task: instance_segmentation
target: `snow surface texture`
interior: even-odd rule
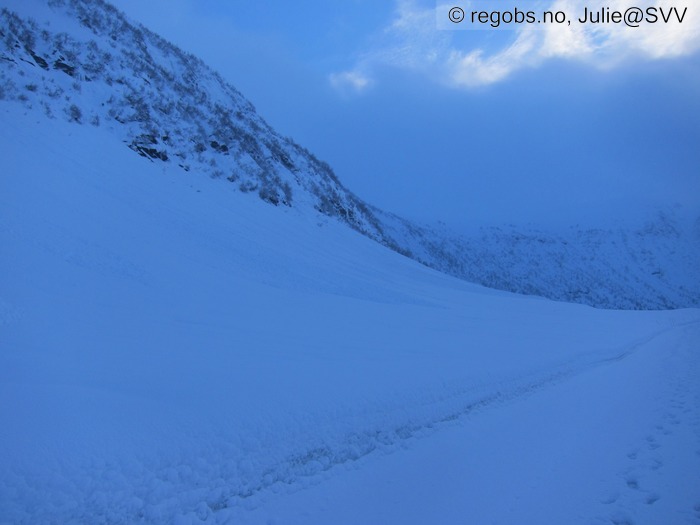
[[[182,51],[138,24],[131,23],[116,9],[100,0],[4,0],[0,24],[0,98],[17,102],[36,113],[91,128],[101,127],[145,159],[191,173],[193,178],[207,175],[244,193],[255,193],[264,201],[277,206],[311,209],[341,222],[392,249],[440,271],[493,288],[608,308],[657,309],[700,306],[700,222],[688,225],[668,211],[636,228],[599,230],[577,229],[556,233],[514,228],[490,228],[470,237],[418,225],[372,207],[344,188],[329,166],[292,141],[277,134],[239,92],[197,58]]]
[[[389,523],[700,524],[700,312],[696,310],[645,312],[605,311],[491,290],[441,274],[387,249],[334,220],[324,220],[311,208],[275,208],[210,178],[186,175],[174,164],[145,162],[113,139],[111,130],[47,119],[16,104],[1,105],[0,245],[3,251],[0,285],[0,524],[385,524]]]

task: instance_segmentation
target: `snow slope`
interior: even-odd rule
[[[275,208],[213,180],[165,163],[148,163],[112,139],[110,130],[46,119],[15,104],[2,104],[0,175],[0,524],[101,523],[258,523],[262,524],[381,523],[700,523],[700,313],[697,309],[656,312],[607,311],[490,290],[441,274],[387,249],[311,208]]]
[[[346,189],[330,167],[291,139],[280,135],[257,112],[244,96],[200,60],[129,19],[103,0],[3,0],[0,4],[0,99],[17,104],[44,118],[68,121],[77,126],[110,130],[105,140],[118,141],[142,157],[142,162],[164,163],[163,169],[219,179],[218,190],[230,195],[232,188],[284,209],[290,207],[329,217],[402,254],[438,270],[472,282],[499,289],[608,308],[635,309],[665,309],[700,306],[700,230],[683,225],[672,215],[650,217],[649,223],[635,228],[593,230],[575,227],[565,232],[546,232],[523,228],[491,228],[470,237],[416,224],[373,207]]]

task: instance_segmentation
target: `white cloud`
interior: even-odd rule
[[[492,30],[470,31],[467,39],[462,31],[438,30],[435,5],[418,4],[418,0],[396,0],[395,16],[392,22],[376,35],[373,46],[364,52],[352,70],[330,76],[334,86],[352,85],[356,91],[363,91],[371,82],[372,73],[385,66],[419,71],[445,84],[457,87],[475,87],[505,80],[518,70],[537,67],[552,59],[575,60],[597,68],[612,69],[630,60],[656,60],[686,56],[700,51],[700,9],[695,9],[697,0],[639,0],[632,2],[642,7],[649,6],[682,9],[688,6],[683,23],[645,25],[638,28],[629,28],[616,25],[580,25],[575,23],[570,26],[547,25],[545,29],[520,29],[512,33],[511,43],[498,50],[489,52],[478,45],[466,45],[464,41],[477,42]],[[585,7],[592,9],[599,7],[624,10],[632,5],[629,0],[556,0],[548,3],[549,10],[568,12],[571,17],[578,17]]]
[[[597,26],[581,26],[574,28],[549,26],[546,31],[546,38],[540,54],[544,57],[566,57],[586,60],[592,64],[607,68],[619,64],[632,57],[653,60],[689,55],[700,50],[700,11],[696,9],[695,0],[638,0],[634,2],[627,0],[558,0],[553,3],[553,9],[559,9],[574,13],[581,13],[584,7],[593,8],[608,7],[612,10],[624,11],[635,4],[641,7],[654,7],[668,9],[675,8],[682,13],[684,8],[688,6],[683,23],[665,23],[646,24],[638,28],[631,28],[620,25],[608,24]]]
[[[331,74],[329,78],[332,86],[339,90],[344,91],[362,92],[371,85],[371,81],[369,78],[358,71],[347,71],[345,72],[335,73]]]
[[[470,87],[498,82],[508,77],[515,67],[523,67],[532,61],[533,54],[537,48],[536,33],[529,31],[521,34],[512,45],[500,52],[492,55],[487,55],[480,49],[466,53],[454,51],[445,64],[449,82],[454,85]]]

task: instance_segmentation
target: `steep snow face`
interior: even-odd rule
[[[486,230],[472,238],[421,226],[371,207],[344,188],[329,166],[289,139],[279,136],[255,111],[252,105],[233,87],[194,56],[185,53],[140,25],[131,23],[115,8],[101,0],[5,0],[0,19],[0,99],[17,101],[38,114],[91,128],[104,128],[145,160],[182,172],[181,176],[218,178],[220,186],[258,195],[262,200],[282,208],[291,207],[317,215],[331,217],[390,248],[428,266],[466,280],[500,289],[607,308],[658,309],[697,306],[700,302],[700,242],[677,225],[673,217],[652,220],[651,226],[635,230],[597,231],[573,229],[563,234],[507,228]]]
[[[0,277],[0,523],[24,524],[77,523],[152,524],[313,523],[462,523],[477,515],[480,522],[561,524],[626,523],[693,523],[700,474],[698,401],[698,311],[636,312],[606,311],[494,291],[446,276],[386,249],[340,223],[294,208],[274,208],[207,177],[184,177],[176,164],[145,162],[111,137],[109,130],[41,118],[17,105],[1,105],[0,243],[3,249]]]
[[[182,51],[140,25],[131,24],[120,11],[102,1],[62,0],[34,1],[28,2],[10,2],[12,10],[3,7],[0,28],[1,45],[0,97],[22,101],[43,111],[49,117],[65,118],[75,123],[94,126],[107,125],[135,152],[149,160],[176,164],[183,170],[228,180],[243,192],[254,192],[270,204],[290,206],[297,200],[328,215],[337,216],[354,228],[378,239],[380,233],[371,212],[341,185],[329,166],[289,139],[279,136],[255,111],[252,105],[234,88],[197,58]]]

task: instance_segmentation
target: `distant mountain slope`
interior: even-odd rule
[[[304,148],[274,131],[256,112],[253,105],[219,75],[194,56],[183,51],[138,24],[131,23],[121,12],[102,0],[52,0],[27,2],[12,0],[0,13],[0,99],[17,101],[49,118],[65,119],[81,125],[107,127],[132,150],[151,162],[175,163],[192,176],[206,175],[235,185],[240,191],[254,193],[272,205],[297,207],[334,218],[390,248],[431,267],[465,279],[496,288],[609,308],[657,309],[700,305],[700,286],[696,261],[700,260],[699,239],[677,229],[672,218],[658,219],[646,229],[614,232],[574,230],[559,236],[515,229],[490,229],[471,239],[420,226],[368,205],[343,186],[331,168]]]
[[[604,229],[586,229],[573,226],[562,232],[550,232],[539,229],[512,226],[483,228],[476,234],[463,236],[443,231],[415,230],[413,236],[397,241],[413,248],[415,259],[429,261],[428,265],[455,276],[493,288],[613,309],[663,309],[700,306],[700,222],[685,224],[678,215],[671,212],[658,212],[656,216],[636,227],[611,227]]]

